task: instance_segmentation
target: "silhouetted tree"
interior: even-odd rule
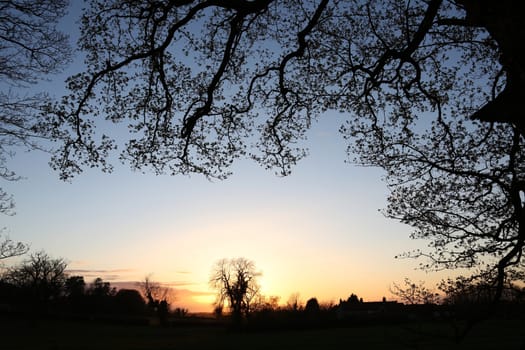
[[[105,282],[102,278],[98,277],[90,284],[90,285],[86,293],[89,295],[96,297],[110,297],[114,296],[117,292],[117,291],[115,287],[111,287],[111,283],[109,282]]]
[[[79,313],[88,311],[88,305],[86,295],[86,284],[83,276],[70,276],[65,280],[64,287],[64,304],[69,307],[69,311]]]
[[[30,255],[30,257],[16,266],[8,268],[1,278],[6,282],[17,287],[27,292],[32,300],[29,301],[41,304],[46,303],[61,296],[65,282],[67,277],[65,271],[67,264],[62,258],[52,258],[44,252],[41,251]]]
[[[455,116],[448,118],[443,117],[424,132],[401,133],[391,128],[367,144],[369,163],[380,165],[388,171],[387,180],[392,190],[385,215],[415,227],[412,238],[428,240],[430,249],[409,252],[403,256],[428,258],[422,267],[427,269],[446,268],[471,268],[486,264],[486,269],[497,271],[492,275],[499,287],[494,290],[494,300],[498,300],[501,295],[506,271],[511,269],[523,270],[524,264],[521,258],[524,248],[525,210],[523,205],[525,156],[522,151],[524,139],[517,128],[511,125],[482,123],[476,122],[469,123]]]
[[[346,302],[350,304],[357,304],[362,303],[362,299],[360,300],[358,296],[356,294],[352,293],[348,298]]]
[[[91,282],[86,290],[86,298],[87,312],[96,314],[109,313],[114,312],[114,298],[117,292],[116,288],[111,286],[111,283],[103,280],[103,279],[99,277],[95,279]]]
[[[119,289],[116,293],[114,297],[114,301],[115,307],[117,312],[121,313],[130,314],[140,314],[145,311],[146,305],[139,291],[132,289]]]
[[[151,280],[151,276],[146,276],[144,280],[138,284],[142,294],[147,303],[149,307],[155,310],[159,307],[160,302],[165,301],[169,306],[173,292],[171,288],[163,286],[159,283]]]
[[[440,302],[439,294],[431,290],[424,286],[424,282],[421,281],[417,284],[413,282],[408,278],[405,278],[402,285],[395,283],[390,288],[390,293],[397,297],[400,302],[411,305],[420,304],[436,304]]]
[[[65,295],[70,298],[76,298],[83,297],[85,294],[85,290],[86,284],[83,276],[71,276],[66,279],[64,286]]]
[[[307,302],[304,309],[305,313],[310,314],[315,314],[319,313],[320,309],[320,306],[318,300],[315,298],[310,298]]]
[[[171,288],[163,286],[160,283],[152,281],[150,276],[146,276],[143,282],[139,282],[139,287],[143,296],[146,301],[149,308],[153,310],[157,315],[161,324],[166,324],[170,306],[171,300],[173,296],[173,292]]]
[[[500,302],[511,303],[511,308],[516,307],[518,303],[523,302],[525,295],[525,289],[522,284],[524,279],[523,271],[518,273],[512,270],[505,274],[503,286],[496,282],[495,271],[486,271],[469,276],[459,276],[453,279],[442,280],[438,287],[445,295],[443,299],[444,304],[453,308],[455,318],[451,320],[454,328],[456,340],[460,341],[467,335],[478,322],[485,319],[489,316],[501,316],[508,317],[504,314],[506,307],[494,308],[493,306],[495,293],[500,293],[501,298]],[[522,316],[522,311],[517,307],[518,318]]]
[[[251,311],[252,303],[259,294],[259,287],[257,280],[261,273],[257,271],[254,262],[243,258],[234,258],[232,259],[223,259],[218,261],[213,268],[210,278],[210,284],[217,292],[216,306],[222,306],[227,304],[231,312],[232,318],[234,325],[239,325],[243,316],[248,316]]]
[[[80,47],[87,52],[87,70],[67,80],[71,93],[49,111],[56,138],[65,143],[52,162],[65,179],[81,171],[81,166],[99,166],[110,169],[105,159],[116,144],[111,137],[97,133],[94,120],[101,114],[110,121],[127,123],[132,135],[120,155],[135,168],[151,167],[155,172],[187,173],[196,172],[223,179],[234,159],[247,154],[265,166],[287,175],[294,164],[307,153],[298,144],[316,117],[328,109],[350,114],[341,131],[351,141],[349,150],[359,164],[383,167],[387,172],[387,181],[392,190],[386,214],[417,228],[412,237],[430,239],[431,250],[410,255],[430,257],[430,267],[470,267],[487,259],[496,273],[495,301],[500,297],[507,268],[523,269],[522,255],[525,243],[523,156],[522,151],[525,126],[521,105],[525,97],[525,40],[520,2],[509,0],[418,0],[407,3],[395,0],[307,1],[291,0],[147,2],[115,1],[92,2],[82,20]]]
[[[164,326],[167,325],[168,318],[169,314],[169,305],[167,301],[165,300],[161,300],[157,308],[157,316],[158,314],[160,324]]]
[[[465,306],[479,306],[491,304],[493,301],[494,291],[497,287],[494,283],[494,277],[481,274],[477,274],[473,276],[459,276],[454,279],[449,278],[440,282],[439,289],[445,293],[443,301],[446,305]],[[513,303],[522,302],[525,300],[525,289],[522,285],[524,274],[507,274],[504,283],[504,288],[502,294],[502,300]]]
[[[48,74],[60,72],[70,60],[70,49],[67,36],[56,29],[57,23],[65,13],[68,5],[68,0],[6,0],[1,2],[0,11],[0,83],[3,87],[0,91],[0,179],[7,181],[15,181],[20,178],[14,172],[7,168],[7,160],[20,147],[31,149],[41,148],[36,141],[46,134],[39,124],[38,116],[51,100],[47,93],[31,94],[22,91],[27,87],[44,79]],[[13,214],[14,203],[12,197],[0,187],[0,213],[7,214]]]

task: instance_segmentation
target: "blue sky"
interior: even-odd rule
[[[159,176],[137,173],[118,163],[112,175],[89,169],[69,183],[63,183],[48,165],[49,154],[19,150],[8,165],[25,179],[2,186],[15,196],[17,215],[10,217],[2,216],[0,226],[8,227],[11,238],[30,243],[33,251],[44,250],[52,256],[66,258],[71,272],[85,275],[88,280],[99,276],[113,283],[140,280],[151,273],[154,280],[170,284],[180,292],[175,304],[190,307],[190,311],[210,310],[213,298],[207,282],[213,264],[219,259],[240,256],[253,260],[262,272],[261,285],[265,294],[280,296],[283,303],[293,293],[299,292],[303,300],[314,296],[323,301],[335,301],[355,293],[367,300],[378,300],[383,296],[389,297],[388,289],[392,282],[401,282],[405,276],[417,280],[428,280],[427,287],[448,273],[429,274],[414,270],[419,262],[411,260],[398,260],[393,257],[404,251],[425,246],[425,242],[417,242],[408,238],[411,228],[385,218],[378,210],[384,207],[388,192],[379,169],[362,168],[346,163],[346,144],[338,131],[341,115],[325,114],[309,133],[308,146],[311,154],[299,163],[289,177],[279,177],[248,160],[239,160],[232,169],[234,174],[225,181],[210,181],[200,176]],[[82,71],[82,57],[78,54],[75,60],[62,74],[33,88],[37,91],[45,90],[58,97],[65,91],[63,81],[68,75]],[[75,36],[75,19],[79,12],[76,6],[64,21],[63,28]]]

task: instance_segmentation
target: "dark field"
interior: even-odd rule
[[[121,325],[74,321],[18,321],[2,325],[0,332],[1,340],[0,349],[6,350],[27,349],[88,349],[92,350],[147,349],[268,349],[421,349],[438,349],[442,350],[461,349],[516,349],[525,350],[525,321],[510,321],[506,320],[488,321],[476,325],[466,338],[460,343],[456,343],[453,336],[454,332],[450,324],[438,324],[434,323],[337,328],[320,330],[245,332],[238,333],[229,331],[219,327],[168,327],[129,325]]]

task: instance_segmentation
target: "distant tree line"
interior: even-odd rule
[[[515,317],[522,318],[525,313],[525,288],[520,275],[510,276],[506,281],[497,309],[494,304],[494,295],[499,287],[494,282],[494,276],[475,275],[476,277],[460,277],[441,281],[436,288],[440,291],[425,286],[425,282],[414,282],[407,278],[401,283],[393,283],[390,292],[395,299],[389,302],[385,297],[380,301],[367,302],[353,293],[345,300],[340,299],[338,304],[332,303],[319,303],[318,298],[312,297],[304,303],[300,301],[298,293],[293,294],[285,305],[279,304],[279,297],[262,295],[258,279],[263,274],[257,270],[253,261],[244,258],[220,259],[213,267],[210,277],[210,285],[218,292],[215,304],[215,315],[220,319],[228,321],[233,328],[251,329],[284,328],[290,329],[365,324],[382,322],[447,321],[464,323],[467,319],[467,329],[476,321],[490,317]],[[225,306],[229,312],[224,311]]]
[[[388,300],[384,297],[379,301],[365,301],[353,293],[346,299],[340,299],[338,303],[320,303],[316,297],[309,298],[306,302],[290,303],[280,306],[277,302],[271,303],[267,302],[255,305],[252,312],[245,320],[242,328],[255,330],[266,329],[303,329],[384,324],[431,322],[446,323],[457,331],[456,337],[460,338],[466,334],[475,323],[488,318],[515,319],[523,319],[525,314],[525,288],[516,286],[512,289],[507,289],[504,298],[497,309],[492,308],[492,294],[487,292],[486,285],[471,281],[464,277],[458,277],[457,279],[442,281],[439,286],[441,294],[435,293],[420,284],[398,285],[406,295],[422,296],[421,299],[410,298],[405,300],[395,295],[395,299]]]
[[[390,290],[395,299],[367,302],[353,293],[345,300],[340,299],[338,303],[320,303],[317,298],[311,297],[305,302],[301,301],[298,293],[292,294],[285,305],[281,304],[279,296],[266,296],[262,294],[258,279],[263,274],[257,270],[254,262],[244,258],[221,259],[213,266],[209,284],[216,289],[215,316],[217,325],[230,325],[236,329],[295,329],[367,324],[382,322],[436,321],[476,320],[485,317],[523,318],[525,314],[525,288],[519,275],[507,280],[498,308],[493,308],[493,295],[496,288],[491,275],[484,279],[459,276],[455,279],[443,280],[437,287],[440,292],[425,286],[423,282],[414,282],[407,278],[401,283],[394,283]],[[18,264],[4,269],[0,275],[0,320],[8,320],[11,316],[26,317],[72,317],[91,320],[114,320],[132,322],[148,323],[152,320],[161,325],[169,325],[171,320],[187,317],[189,311],[182,308],[170,309],[173,291],[148,277],[136,285],[138,289],[117,289],[108,282],[98,277],[88,284],[81,275],[68,275],[66,261],[61,258],[54,258],[41,251],[32,254]]]
[[[83,276],[66,274],[67,262],[61,258],[52,258],[43,251],[34,253],[17,265],[6,268],[0,275],[0,315],[13,315],[37,317],[60,316],[71,316],[101,319],[99,318],[119,316],[125,317],[136,316],[136,322],[140,321],[139,315],[145,323],[150,318],[158,319],[161,324],[165,324],[170,316],[182,317],[188,314],[186,309],[177,308],[171,316],[170,304],[171,290],[153,281],[148,277],[142,282],[137,285],[138,289],[117,289],[108,282],[99,277],[87,284]]]

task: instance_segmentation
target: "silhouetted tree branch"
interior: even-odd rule
[[[71,54],[67,36],[56,29],[57,23],[64,14],[68,5],[68,0],[7,0],[1,2],[0,9],[0,82],[2,86],[0,93],[0,178],[7,181],[14,181],[20,179],[15,173],[7,168],[6,164],[9,157],[13,155],[16,148],[40,149],[39,139],[48,135],[45,131],[50,125],[43,126],[38,118],[50,101],[47,93],[28,94],[24,89],[44,79],[46,75],[56,73],[62,70],[69,61]],[[0,213],[11,214],[14,207],[13,198],[0,188]]]
[[[296,144],[305,134],[315,116],[329,108],[372,116],[391,105],[438,110],[439,114],[451,98],[460,93],[471,107],[462,116],[483,120],[513,122],[522,131],[522,119],[512,115],[523,95],[523,60],[519,60],[522,40],[521,22],[509,1],[416,1],[407,5],[394,1],[318,1],[314,2],[257,0],[253,1],[185,1],[142,3],[127,1],[93,2],[83,15],[80,47],[88,54],[86,71],[70,78],[68,85],[72,93],[53,109],[59,129],[54,136],[65,141],[62,151],[55,155],[54,164],[65,178],[81,171],[81,164],[111,169],[105,158],[116,145],[110,136],[97,134],[93,118],[100,114],[113,122],[127,122],[132,135],[120,155],[135,168],[151,167],[154,171],[178,173],[198,172],[210,176],[225,177],[232,160],[245,154],[254,134],[260,136],[250,156],[286,175],[293,164],[306,153]],[[397,115],[399,124],[410,122],[411,116]],[[259,118],[263,110],[267,118]]]
[[[506,272],[510,269],[523,270],[522,254],[525,238],[525,215],[523,197],[523,172],[524,168],[523,139],[518,130],[510,125],[469,122],[457,117],[443,118],[420,130],[409,134],[401,132],[392,125],[383,128],[382,136],[365,136],[367,142],[360,145],[361,162],[382,166],[387,172],[386,179],[392,191],[388,199],[389,203],[385,213],[389,217],[397,219],[414,227],[413,238],[428,240],[430,249],[423,249],[408,253],[403,256],[428,258],[428,262],[421,266],[426,269],[459,268],[471,268],[485,264],[488,270],[493,270],[496,286],[494,300],[498,300],[501,295]]]
[[[23,255],[29,251],[29,246],[21,242],[16,242],[12,240],[6,236],[2,237],[2,231],[0,228],[0,260],[9,258],[11,257]],[[1,204],[1,199],[0,202]]]
[[[411,305],[420,304],[437,304],[439,301],[439,294],[431,290],[424,286],[424,282],[414,283],[409,278],[405,278],[403,284],[393,283],[390,289],[390,293],[399,299],[400,302]]]

